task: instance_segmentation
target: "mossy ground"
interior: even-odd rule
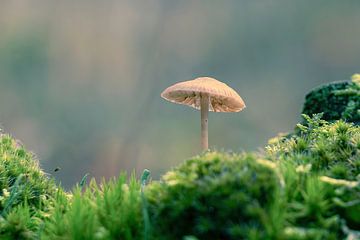
[[[360,239],[360,126],[343,120],[329,121],[322,120],[322,114],[311,116],[304,115],[305,122],[298,125],[293,133],[271,139],[268,145],[262,153],[245,153],[239,154],[210,151],[188,160],[168,172],[158,181],[147,182],[147,175],[140,182],[132,174],[129,179],[125,174],[121,174],[118,178],[97,183],[92,179],[88,185],[81,183],[68,193],[58,186],[41,171],[34,156],[9,136],[0,135],[0,239],[185,239],[189,240],[202,239],[327,239]]]
[[[47,177],[45,173],[41,171],[33,155],[25,150],[19,143],[7,135],[1,135],[0,138],[0,226],[0,239],[36,239],[39,235],[44,221],[47,217],[55,203],[54,198],[57,192],[62,191],[56,187],[54,182]]]
[[[71,193],[67,193],[53,183],[39,168],[32,155],[8,136],[2,135],[0,142],[1,164],[1,198],[0,239],[253,239],[342,239],[359,237],[360,223],[360,127],[342,120],[329,123],[316,116],[312,118],[305,116],[307,123],[298,125],[294,134],[277,137],[271,140],[263,153],[248,153],[238,154],[219,152],[208,152],[187,161],[165,174],[160,181],[153,181],[146,185],[135,179],[133,174],[129,181],[124,173],[117,178],[106,182],[97,183],[93,180],[86,186],[77,185]]]
[[[341,119],[358,124],[360,124],[360,80],[359,74],[354,74],[351,81],[341,81],[333,83],[316,88],[306,95],[305,101],[303,109],[303,113],[309,115],[323,113],[323,119],[329,121],[333,121]]]
[[[260,160],[249,154],[240,155],[211,152],[187,161],[177,168],[164,175],[161,182],[154,182],[148,186],[147,193],[150,214],[154,228],[155,239],[181,239],[186,235],[194,235],[201,239],[263,239],[275,237],[279,229],[273,225],[279,214],[272,209],[278,207],[277,199],[280,189],[280,180],[273,168],[273,164],[265,160]]]

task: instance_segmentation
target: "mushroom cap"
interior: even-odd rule
[[[171,86],[166,89],[161,93],[161,97],[171,102],[190,106],[196,109],[200,109],[200,96],[209,96],[209,110],[216,112],[238,112],[242,110],[246,107],[244,102],[237,92],[225,84],[213,78],[207,77],[201,77],[193,80],[186,81],[177,83]]]

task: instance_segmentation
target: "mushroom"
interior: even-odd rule
[[[221,112],[238,112],[242,110],[246,107],[244,102],[237,92],[225,84],[213,78],[207,77],[200,77],[193,80],[186,81],[177,83],[167,88],[161,93],[161,97],[171,102],[190,106],[201,111],[201,142],[202,150],[208,150],[208,111]]]

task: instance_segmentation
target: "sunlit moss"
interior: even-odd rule
[[[342,119],[356,124],[360,124],[360,84],[358,78],[358,74],[354,74],[351,81],[345,81],[332,83],[325,85],[319,87],[307,94],[303,109],[303,113],[309,115],[319,113],[323,113],[323,119],[328,121],[332,121]]]
[[[118,178],[107,181],[103,181],[99,184],[92,180],[90,181],[89,185],[85,190],[78,186],[74,189],[71,199],[67,199],[66,195],[61,194],[56,197],[56,202],[53,213],[45,222],[43,234],[41,236],[42,239],[90,239],[122,239],[126,240],[139,239],[143,239],[143,220],[141,212],[140,183],[135,178],[133,174],[128,183],[126,174],[121,174]]]
[[[155,239],[181,239],[187,235],[193,235],[201,239],[242,239],[252,235],[263,239],[275,237],[278,233],[274,232],[276,228],[270,227],[274,212],[270,210],[276,202],[281,202],[278,194],[280,190],[280,180],[275,170],[277,164],[261,159],[257,159],[252,155],[233,155],[222,153],[210,152],[187,161],[178,167],[164,175],[161,181],[152,183],[148,188],[146,192],[149,203],[149,210],[155,233]]]
[[[45,219],[51,210],[51,206],[53,203],[53,197],[58,190],[55,184],[40,169],[37,161],[32,154],[27,151],[16,141],[7,135],[0,135],[0,190],[0,239],[32,239],[37,236],[35,233],[40,230],[40,222]]]
[[[57,186],[40,169],[33,155],[27,151],[17,142],[8,135],[0,135],[0,239],[130,239],[271,239],[277,240],[348,239],[355,239],[360,236],[360,133],[360,128],[353,110],[359,99],[355,98],[358,84],[356,81],[325,88],[338,91],[330,97],[331,101],[348,98],[352,98],[341,112],[325,112],[309,116],[304,114],[302,123],[297,124],[294,132],[280,135],[270,140],[263,153],[253,153],[233,154],[222,152],[210,151],[186,161],[163,175],[161,180],[148,183],[149,173],[139,182],[133,174],[128,180],[124,173],[116,178],[98,183],[93,180],[86,186],[85,179],[69,193]],[[339,92],[338,86],[346,86]],[[347,89],[351,84],[356,88]]]

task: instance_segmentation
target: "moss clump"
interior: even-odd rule
[[[141,212],[141,205],[140,184],[133,175],[128,184],[126,174],[122,174],[116,179],[112,179],[106,182],[98,184],[93,179],[87,188],[83,190],[80,185],[74,189],[70,197],[60,194],[56,198],[54,210],[49,218],[45,220],[42,239],[56,240],[57,239],[83,239],[90,240],[95,239],[99,240],[116,239],[130,240],[135,239],[143,239],[143,220]]]
[[[266,147],[266,157],[280,165],[282,169],[288,191],[287,198],[287,204],[290,210],[288,216],[292,216],[287,220],[294,225],[307,229],[317,228],[323,232],[335,234],[322,239],[338,239],[349,234],[345,229],[360,230],[360,215],[355,213],[360,213],[360,127],[351,123],[347,123],[342,120],[330,123],[320,119],[320,115],[315,115],[312,119],[304,114],[305,124],[298,124],[296,134],[292,134],[286,137],[280,137],[271,140],[271,144]]]
[[[279,221],[274,221],[279,215],[275,208],[279,206],[280,200],[278,196],[280,184],[280,180],[270,161],[258,160],[252,155],[233,155],[221,153],[208,153],[187,161],[172,171],[164,175],[161,182],[153,182],[146,191],[151,219],[154,229],[154,239],[182,239],[186,236],[193,235],[200,239],[270,239],[274,237],[281,225],[276,225]]]
[[[132,176],[129,182],[125,174],[121,174],[119,178],[97,184],[93,179],[86,188],[82,182],[69,195],[56,186],[39,168],[33,156],[9,136],[0,135],[0,239],[127,239],[184,239],[188,240],[205,239],[272,239],[276,240],[351,239],[360,239],[360,128],[358,124],[359,80],[354,77],[353,82],[337,83],[315,91],[320,94],[318,100],[307,96],[308,105],[322,114],[316,114],[311,117],[303,114],[304,122],[297,125],[294,133],[271,139],[264,152],[252,154],[233,154],[218,152],[208,152],[187,161],[164,175],[160,181],[155,181],[145,186],[149,172],[142,177],[141,184]]]
[[[311,118],[305,115],[306,123],[297,125],[296,133],[272,140],[265,153],[254,155],[247,154],[239,155],[214,152],[210,152],[187,161],[178,167],[164,175],[160,182],[153,182],[147,187],[146,195],[148,200],[153,239],[186,239],[190,237],[201,239],[325,239],[333,240],[356,236],[360,228],[360,156],[360,127],[342,120],[330,123],[321,119],[319,114]]]
[[[347,81],[337,82],[322,86],[313,90],[305,96],[306,97],[302,113],[304,114],[310,115],[318,113],[323,113],[323,119],[327,121],[333,121],[341,119],[358,124],[360,124],[360,85],[359,81],[355,74],[352,81]]]
[[[280,137],[272,139],[266,149],[268,158],[274,161],[285,161],[292,162],[296,165],[306,166],[314,172],[335,178],[339,178],[352,181],[357,180],[360,176],[360,127],[351,123],[347,123],[342,120],[337,121],[333,123],[329,123],[321,119],[321,114],[311,118],[306,115],[302,115],[306,121],[304,124],[298,124],[296,128],[295,134],[288,135],[287,137]]]
[[[0,239],[31,239],[36,237],[39,230],[40,223],[46,216],[50,210],[50,206],[57,189],[53,181],[50,181],[46,175],[42,172],[38,166],[38,162],[35,160],[33,155],[28,152],[17,142],[8,135],[1,135],[0,138]]]
[[[78,186],[69,194],[55,184],[39,167],[38,163],[32,154],[27,151],[15,140],[7,135],[0,135],[0,239],[110,239],[122,239],[126,240],[137,239],[143,239],[143,224],[140,189],[140,184],[133,175],[128,185],[126,174],[121,174],[118,178],[97,184],[93,179],[86,189]]]

